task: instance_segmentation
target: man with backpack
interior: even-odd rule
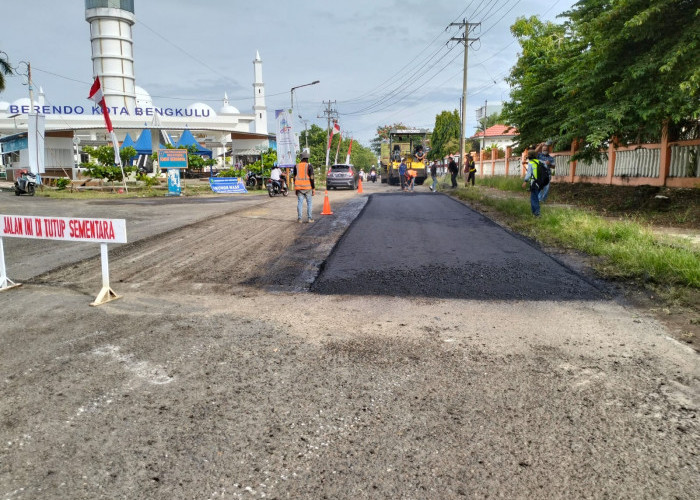
[[[555,159],[549,154],[551,145],[551,140],[538,145],[535,151],[538,153],[537,158],[540,161],[549,169],[550,178],[553,173],[555,168]],[[546,199],[549,193],[550,183],[547,183],[539,193],[539,200],[542,204]]]
[[[542,188],[549,184],[550,177],[548,168],[543,162],[537,159],[537,152],[531,149],[528,153],[528,163],[527,170],[522,187],[526,188],[529,180],[530,188],[530,197],[532,214],[536,217],[540,217],[540,205],[539,194]]]

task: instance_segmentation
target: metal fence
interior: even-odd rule
[[[659,176],[661,149],[639,148],[636,149],[620,151],[616,153],[616,159],[614,167],[614,175],[622,177],[649,177],[658,178]]]
[[[555,157],[555,165],[554,176],[566,176],[570,175],[570,166],[571,154],[560,154]]]
[[[671,156],[669,177],[700,177],[700,146],[696,145],[687,146],[685,145],[671,145]]]
[[[600,158],[596,160],[580,160],[572,162],[573,150],[553,153],[556,165],[554,175],[561,181],[576,182],[609,183],[623,185],[663,185],[673,187],[700,187],[700,139],[672,142],[667,142],[666,135],[660,144],[648,144],[603,151]],[[509,169],[508,175],[522,176],[522,157],[510,156],[511,149],[507,148],[508,160],[496,160],[494,175],[505,175],[505,166],[507,161]],[[488,176],[492,175],[493,160],[483,159],[483,175]]]
[[[607,160],[602,159],[600,160],[585,161],[581,160],[577,162],[576,170],[576,174],[580,176],[599,177],[603,177],[607,176],[607,172],[608,168]]]
[[[518,176],[518,177],[522,175],[522,164],[520,158],[515,158],[511,157],[509,160],[509,175]]]

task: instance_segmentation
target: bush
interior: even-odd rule
[[[244,177],[245,175],[244,171],[241,169],[237,169],[232,167],[219,171],[218,176],[219,177],[238,177],[236,178]]]
[[[71,183],[70,179],[66,178],[58,178],[56,181],[56,185],[58,190],[65,190],[67,186]]]
[[[156,185],[159,184],[159,179],[155,177],[149,176],[148,175],[144,173],[145,174],[137,174],[136,179],[144,183],[146,187],[151,187]]]

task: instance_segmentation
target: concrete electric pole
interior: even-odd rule
[[[458,41],[464,44],[463,82],[462,105],[461,116],[462,120],[460,134],[460,146],[459,173],[463,172],[463,167],[465,148],[466,109],[467,91],[468,57],[468,50],[470,42],[478,41],[478,38],[469,38],[469,35],[474,28],[480,26],[480,23],[468,23],[465,18],[461,23],[452,23],[448,26],[459,26],[464,29],[462,37],[454,37],[450,39],[453,41]]]
[[[330,135],[331,125],[331,121],[337,121],[338,117],[338,111],[332,107],[336,104],[336,101],[323,101],[323,103],[326,107],[323,112],[323,116],[317,116],[317,118],[327,118],[327,142],[329,141]],[[324,168],[323,176],[325,176],[325,170],[328,166],[328,158],[326,164]]]

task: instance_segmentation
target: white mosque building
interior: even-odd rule
[[[235,162],[248,163],[269,147],[275,147],[274,136],[268,134],[264,84],[262,76],[262,61],[258,52],[253,62],[254,72],[254,104],[250,113],[242,113],[230,103],[225,92],[218,110],[203,102],[195,102],[183,107],[159,106],[144,89],[136,85],[132,29],[135,20],[134,0],[85,0],[85,17],[90,26],[93,74],[99,76],[112,123],[118,140],[128,142],[138,138],[139,152],[144,154],[149,147],[154,152],[166,142],[176,143],[182,136],[191,134],[204,150],[209,150],[212,157],[218,158],[225,153],[228,163]],[[85,145],[111,144],[106,131],[101,109],[87,100],[78,104],[48,103],[43,89],[37,89],[33,110],[45,117],[44,152],[45,175],[63,176],[70,172],[75,176],[78,149]],[[6,168],[8,179],[12,179],[15,170],[29,168],[28,127],[31,110],[29,97],[22,97],[10,102],[0,101],[0,166]]]

